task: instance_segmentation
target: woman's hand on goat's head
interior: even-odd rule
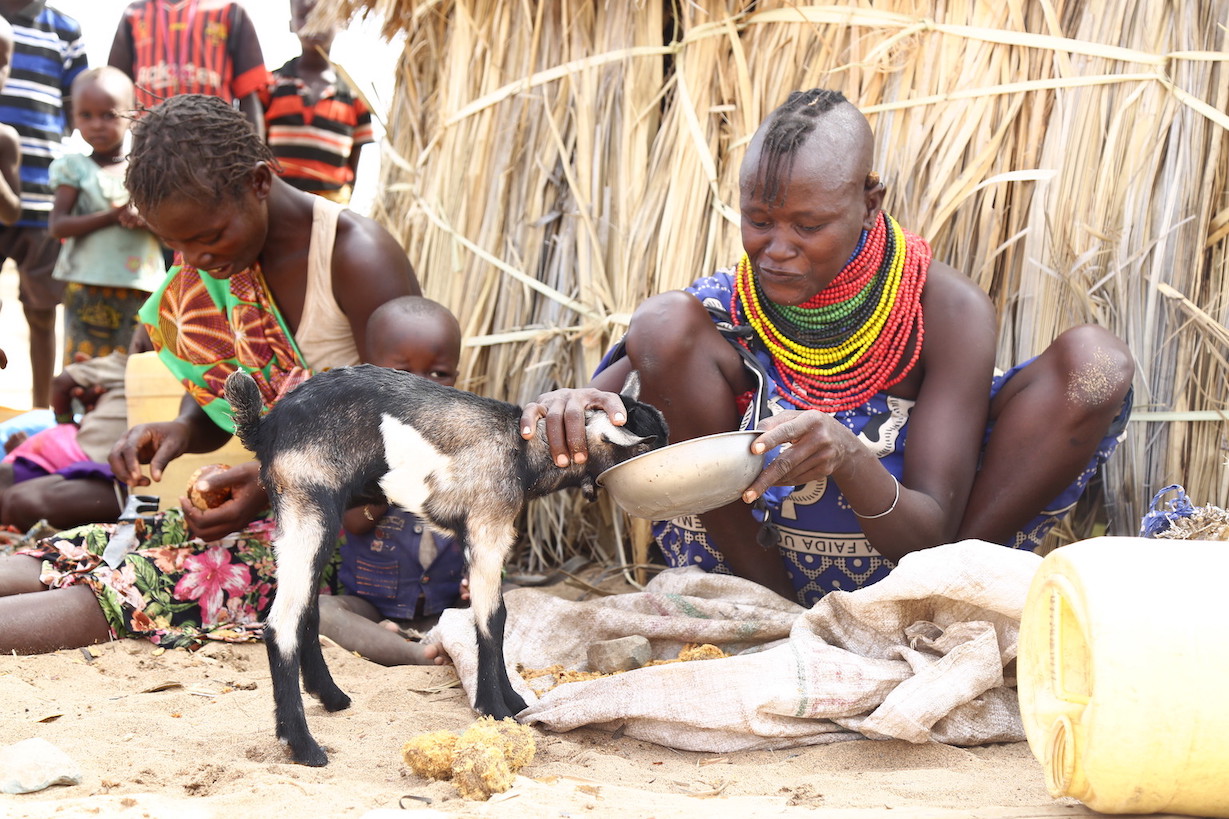
[[[207,475],[200,479],[209,483],[209,491],[230,489],[231,497],[216,507],[200,510],[185,497],[180,500],[185,520],[192,535],[208,542],[240,530],[258,517],[268,504],[268,497],[259,482],[259,463],[252,461]]]
[[[614,424],[621,427],[626,421],[626,410],[619,395],[594,388],[559,389],[543,394],[523,408],[520,424],[521,436],[529,441],[537,433],[539,421],[545,420],[545,436],[554,463],[561,468],[585,463],[588,458],[585,423],[587,410],[594,409],[604,410]]]

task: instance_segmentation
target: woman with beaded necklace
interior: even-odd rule
[[[738,264],[679,290],[649,298],[634,314],[628,333],[606,359],[588,387],[549,392],[526,406],[521,425],[527,438],[544,417],[552,451],[561,466],[586,457],[581,426],[585,407],[603,408],[614,417],[623,408],[616,394],[635,370],[642,399],[663,409],[675,441],[741,428],[762,429],[752,448],[766,452],[788,443],[737,502],[696,517],[655,523],[654,534],[671,566],[695,565],[748,578],[808,606],[828,592],[876,583],[907,552],[972,537],[1030,550],[1072,504],[1115,446],[1129,409],[1133,361],[1124,344],[1102,328],[1088,325],[1066,330],[1040,356],[1002,375],[994,375],[997,319],[988,296],[952,266],[931,259],[930,246],[881,210],[885,190],[872,168],[873,137],[867,120],[837,91],[796,92],[762,124],[749,145],[739,176],[744,256]]]

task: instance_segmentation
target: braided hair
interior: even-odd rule
[[[775,202],[782,193],[780,189],[782,179],[789,179],[796,151],[814,131],[821,116],[841,104],[849,102],[840,91],[825,89],[792,92],[786,101],[769,115],[761,144],[757,189],[762,184],[762,198],[768,202]]]
[[[277,168],[272,153],[241,112],[217,97],[197,94],[171,96],[143,114],[132,127],[132,145],[125,183],[137,208],[146,211],[175,195],[214,204],[240,195],[258,163],[264,161]]]

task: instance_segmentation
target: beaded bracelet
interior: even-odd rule
[[[884,517],[893,512],[897,505],[900,498],[900,483],[893,474],[892,476],[895,486],[895,496],[890,506],[884,511],[880,513],[872,515],[863,515],[854,511],[855,516],[864,520],[870,520]]]

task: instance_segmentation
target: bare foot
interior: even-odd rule
[[[421,648],[423,661],[418,664],[423,664],[446,665],[451,664],[451,660],[445,652],[440,644],[436,643],[415,643],[415,645]]]
[[[320,595],[320,633],[328,637],[343,648],[384,666],[409,665],[441,665],[450,662],[440,645],[423,643],[420,639],[407,639],[401,629],[391,630],[378,620],[367,618],[353,610],[353,607],[368,608],[370,604],[348,595]]]
[[[390,619],[386,619],[379,622],[379,626],[402,637],[406,642],[404,649],[412,659],[409,664],[427,665],[432,664],[438,665],[449,664],[450,660],[438,643],[422,643],[424,633],[409,626],[400,624]]]

